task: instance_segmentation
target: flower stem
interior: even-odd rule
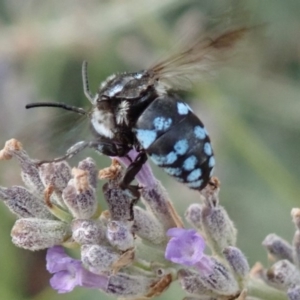
[[[266,285],[263,281],[252,278],[250,278],[248,282],[248,288],[247,286],[248,292],[248,296],[256,297],[260,299],[267,300],[288,300],[288,298],[285,292],[277,290],[271,287]]]

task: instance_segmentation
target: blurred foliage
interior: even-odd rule
[[[247,24],[258,25],[240,48],[235,59],[212,80],[195,85],[188,97],[196,111],[208,128],[216,154],[217,166],[215,173],[222,181],[221,200],[239,229],[239,247],[245,252],[251,264],[258,260],[266,264],[266,255],[260,243],[268,233],[274,232],[290,240],[293,232],[290,217],[291,207],[299,206],[300,184],[299,152],[300,148],[300,1],[282,0],[204,0],[200,1],[160,0],[145,1],[135,0],[122,1],[80,0],[50,1],[24,0],[0,0],[0,139],[2,146],[7,139],[18,137],[33,158],[51,158],[61,154],[75,141],[86,135],[86,122],[71,114],[53,109],[37,109],[25,112],[24,104],[37,101],[61,101],[86,108],[89,104],[83,95],[81,80],[81,63],[86,58],[89,62],[90,85],[95,93],[100,82],[113,72],[132,71],[145,68],[165,55],[184,39],[193,37],[209,26],[225,28]],[[48,287],[49,274],[45,271],[44,252],[31,253],[15,248],[10,241],[9,232],[14,220],[4,205],[0,205],[1,240],[0,247],[0,291],[3,299],[91,299],[107,299],[95,291],[77,290],[67,295],[58,295]],[[177,208],[183,213],[188,204],[197,201],[197,194],[177,184],[154,165],[154,170],[166,186]],[[1,162],[1,185],[7,186],[21,183],[16,162]],[[178,299],[178,287],[172,287],[162,298]],[[90,155],[97,159],[100,166],[106,166],[109,161],[87,151],[84,156]],[[75,165],[79,156],[70,161]]]

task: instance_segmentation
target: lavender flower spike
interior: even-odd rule
[[[76,286],[80,286],[88,288],[92,288],[106,290],[108,283],[108,277],[103,275],[97,275],[90,272],[83,267],[81,261],[72,258],[67,255],[64,251],[62,247],[58,246],[53,247],[48,249],[46,258],[47,262],[47,269],[50,273],[54,274],[50,281],[52,288],[56,290],[60,293],[64,293],[71,292]]]
[[[199,234],[193,229],[172,228],[167,231],[167,235],[172,237],[171,238],[167,245],[165,253],[165,258],[175,263],[181,264],[183,265],[190,266],[194,265],[200,261],[204,256],[205,242],[201,235]]]

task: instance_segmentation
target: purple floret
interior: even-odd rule
[[[77,286],[106,290],[108,282],[108,277],[103,275],[98,275],[88,271],[82,265],[81,261],[74,259],[70,257],[65,253],[63,248],[59,246],[56,246],[48,249],[46,258],[47,262],[47,269],[50,273],[54,274],[50,280],[50,283],[53,289],[57,290],[60,293],[66,293],[71,291]]]

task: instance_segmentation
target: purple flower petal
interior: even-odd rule
[[[91,272],[87,270],[82,266],[82,261],[74,259],[70,257],[65,253],[63,248],[59,246],[56,246],[49,249],[46,256],[47,264],[47,269],[50,273],[54,274],[50,281],[52,288],[56,290],[60,293],[66,293],[72,291],[76,286],[80,286],[88,288],[92,288],[101,289],[105,291],[107,289],[108,281],[108,277],[104,275],[98,275]]]
[[[208,256],[204,254],[200,261],[198,261],[195,265],[196,269],[198,269],[199,273],[200,271],[202,275],[209,276],[211,273],[213,269],[214,264],[213,263],[212,259]]]
[[[166,249],[165,254],[165,258],[175,263],[181,264],[183,265],[190,266],[194,265],[199,262],[203,258],[204,254],[203,252],[205,247],[205,242],[201,235],[196,232],[196,231],[192,229],[172,228],[167,231],[167,235],[172,237],[168,243]]]
[[[60,271],[54,274],[52,278],[50,280],[50,284],[52,288],[56,290],[60,293],[66,293],[72,291],[75,287],[80,285],[80,276],[78,276],[78,271],[80,270],[76,270],[76,265],[74,265],[75,269],[73,269],[69,267],[68,270]]]
[[[101,290],[106,291],[107,289],[109,279],[108,276],[102,275],[98,275],[91,272],[83,268],[82,267],[81,278],[81,286],[88,288],[103,289]]]
[[[151,169],[150,165],[146,162],[143,166],[139,173],[136,176],[136,180],[141,184],[144,186],[151,187],[155,186],[157,181],[156,180]],[[117,159],[118,161],[122,163],[127,167],[131,164],[131,161],[126,157],[111,157]],[[127,154],[131,159],[133,162],[134,160],[138,154],[139,153],[135,150],[132,150]]]
[[[68,265],[73,259],[66,254],[62,246],[55,246],[53,247],[48,249],[46,256],[46,260],[47,262],[46,267],[48,271],[52,274],[66,269]]]

